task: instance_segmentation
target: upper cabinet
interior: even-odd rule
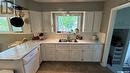
[[[30,11],[30,18],[31,30],[34,34],[35,33],[43,32],[42,27],[42,12],[38,11]]]
[[[56,12],[51,11],[53,12],[50,11],[46,12],[30,11],[30,15],[31,27],[33,33],[44,32],[60,32],[60,33],[64,31],[68,31],[75,30],[77,28],[79,28],[80,32],[100,32],[100,27],[102,19],[102,11],[70,11],[66,13],[64,10],[64,12],[54,11]],[[67,15],[68,17],[70,19],[67,19]]]
[[[94,19],[93,30],[91,31],[96,32],[100,32],[100,27],[102,19],[102,12],[101,11],[97,11],[95,12],[94,13]]]
[[[91,12],[85,12],[84,14],[84,18],[83,22],[85,23],[83,23],[84,27],[83,25],[84,30],[82,31],[87,32],[100,32],[100,27],[102,19],[102,11],[95,11]]]
[[[84,21],[83,19],[83,26],[84,24],[83,28],[83,32],[92,32],[93,25],[94,13],[95,12],[85,12],[84,15],[84,19],[83,17]]]
[[[42,19],[43,31],[46,32],[51,32],[53,26],[51,25],[52,23],[51,18],[52,20],[51,16],[51,12],[42,12]]]

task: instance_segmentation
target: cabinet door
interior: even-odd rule
[[[86,46],[86,47],[83,51],[83,60],[85,61],[96,62],[100,62],[102,53],[102,45],[88,45],[90,46]]]
[[[32,32],[35,33],[42,32],[42,13],[37,11],[30,11],[30,15],[31,27]]]
[[[101,60],[102,54],[102,50],[103,46],[101,45],[95,45],[93,56],[93,61],[98,62],[102,61]]]
[[[82,61],[82,52],[83,46],[81,45],[71,45],[71,47],[70,51],[71,49],[70,54],[70,61]]]
[[[69,61],[70,53],[70,51],[68,50],[56,50],[56,61]],[[62,49],[62,48],[61,47],[61,49]]]
[[[70,61],[82,61],[82,50],[78,49],[79,50],[71,50],[70,53]]]
[[[43,26],[43,31],[46,32],[52,32],[52,27],[54,27],[50,24],[52,24],[51,17],[51,12],[43,12],[42,15],[42,21],[43,25],[42,28]]]
[[[42,59],[45,61],[54,61],[55,59],[55,53],[56,49],[55,44],[45,44],[43,45],[42,46]]]
[[[92,32],[93,25],[94,13],[95,12],[85,12],[84,19],[84,32]]]
[[[85,61],[92,62],[93,56],[93,49],[89,48],[85,48],[83,51],[83,61]]]
[[[97,11],[95,12],[94,13],[94,21],[93,28],[93,32],[100,32],[100,27],[102,19],[102,11]]]

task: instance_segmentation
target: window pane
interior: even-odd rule
[[[78,26],[78,20],[79,16],[57,16],[57,32],[70,32],[71,30],[75,30]]]
[[[15,32],[22,32],[23,31],[22,27],[16,27],[12,26],[12,30]]]
[[[0,17],[0,32],[3,31],[1,32],[5,32],[9,31],[9,29],[7,17]]]

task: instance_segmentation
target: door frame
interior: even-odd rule
[[[105,67],[107,66],[107,62],[110,49],[111,40],[112,38],[113,30],[116,18],[117,12],[117,11],[125,8],[130,7],[130,2],[127,3],[116,7],[115,7],[111,9],[111,12],[109,20],[108,28],[106,38],[104,49],[103,56],[101,64],[104,68]]]

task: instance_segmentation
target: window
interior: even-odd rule
[[[76,13],[70,13],[72,14],[68,13],[70,14],[55,13],[53,14],[54,18],[53,16],[54,19],[53,20],[55,29],[54,27],[54,31],[58,33],[67,32],[71,32],[75,30],[76,28],[81,29],[81,22],[82,14]]]
[[[5,16],[6,17],[3,16],[1,17],[0,18],[0,32],[22,32],[23,31],[22,27],[16,27],[12,26],[9,22],[9,18]]]
[[[0,17],[0,32],[8,32],[9,30],[8,22],[7,17]]]
[[[23,32],[23,31],[22,27],[16,27],[12,26],[13,33],[14,32]]]

